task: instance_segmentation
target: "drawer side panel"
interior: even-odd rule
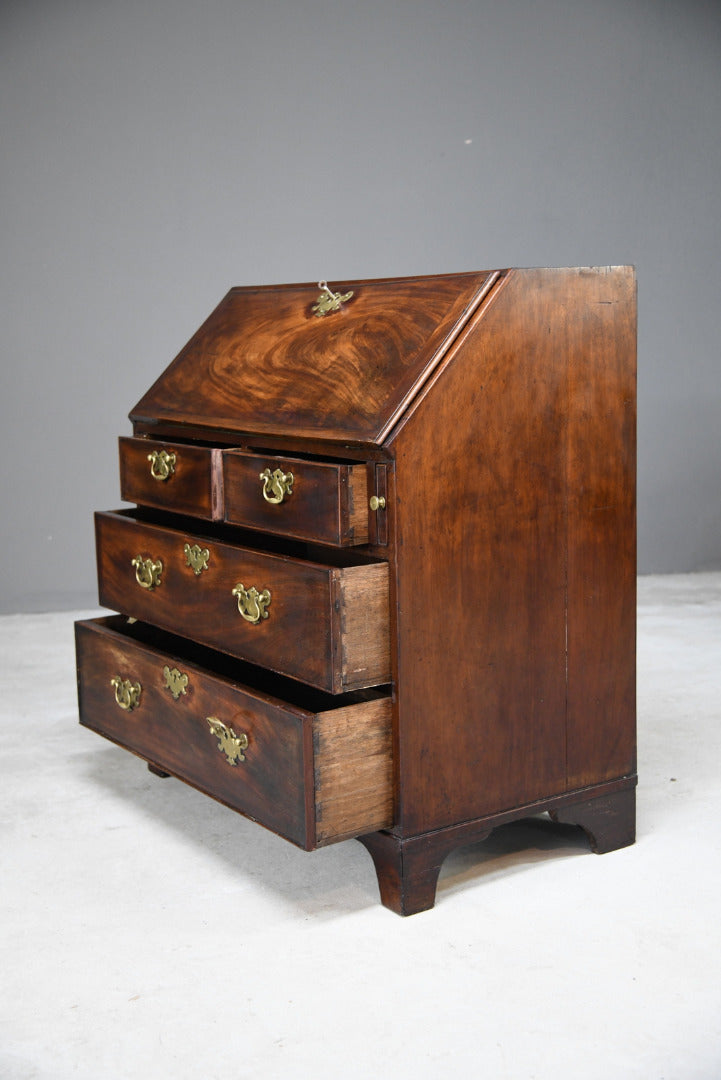
[[[393,823],[393,793],[391,700],[385,698],[320,714],[315,718],[313,730],[316,807],[316,840],[318,846],[390,827]]]
[[[389,570],[387,564],[373,564],[368,566],[347,568],[337,582],[340,613],[340,643],[341,647],[340,668],[340,688],[347,691],[367,686],[390,682],[390,677]]]

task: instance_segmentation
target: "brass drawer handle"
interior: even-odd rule
[[[210,553],[208,548],[200,548],[198,544],[191,546],[187,542],[184,546],[184,552],[186,559],[186,565],[194,570],[195,575],[199,576],[203,570],[209,570],[208,563]]]
[[[122,709],[129,712],[139,705],[142,688],[139,682],[132,683],[129,679],[124,679],[116,675],[110,681],[110,685],[114,688],[116,704]]]
[[[172,695],[174,700],[177,702],[181,695],[186,695],[189,681],[188,675],[180,672],[177,668],[171,668],[166,664],[163,669],[165,688],[169,690]]]
[[[235,766],[238,762],[246,760],[243,752],[248,746],[248,736],[244,733],[237,735],[232,727],[228,727],[216,717],[206,717],[211,732],[218,740],[218,750],[226,755],[226,759],[229,764]]]
[[[163,571],[163,564],[161,559],[155,560],[150,557],[143,558],[142,554],[137,556],[131,560],[131,564],[134,568],[137,582],[143,588],[150,590],[161,585],[161,575]]]
[[[281,504],[292,492],[294,477],[292,472],[284,473],[280,468],[276,468],[272,473],[269,467],[258,475],[263,482],[262,492],[264,500],[274,505]]]
[[[162,481],[167,481],[175,473],[176,454],[163,449],[159,451],[153,451],[146,456],[150,464],[150,471],[151,475],[155,480]]]
[[[238,610],[244,620],[252,624],[258,624],[261,620],[269,618],[267,608],[271,601],[271,593],[267,588],[260,592],[253,586],[247,590],[242,583],[237,583],[231,592],[237,599]]]

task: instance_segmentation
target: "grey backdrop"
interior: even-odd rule
[[[721,209],[721,5],[690,0],[257,0],[4,0],[0,8],[2,444],[0,611],[24,611],[85,605],[95,599],[91,512],[117,504],[116,436],[129,430],[127,412],[232,284],[446,272],[507,266],[636,263],[639,282],[639,564],[642,571],[684,571],[721,566],[721,451],[718,335]]]

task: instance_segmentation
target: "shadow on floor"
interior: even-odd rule
[[[379,903],[378,889],[371,858],[360,843],[345,842],[307,853],[175,778],[162,779],[150,773],[141,760],[115,747],[100,747],[88,754],[84,762],[89,780],[113,792],[121,800],[131,800],[137,810],[224,863],[230,875],[239,881],[254,880],[301,913],[330,918],[363,910]],[[541,861],[587,853],[590,849],[585,833],[577,826],[556,824],[544,815],[500,825],[486,840],[457,849],[448,856],[441,869],[437,897],[439,901],[475,885],[487,884],[497,877],[525,872]]]

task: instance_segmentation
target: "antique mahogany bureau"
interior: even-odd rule
[[[433,907],[440,864],[451,849],[482,839],[498,824],[540,813],[583,828],[598,853],[633,843],[635,828],[635,274],[629,267],[497,271],[425,277],[232,289],[132,411],[133,436],[120,438],[121,497],[138,508],[95,515],[100,604],[119,614],[76,624],[80,722],[142,757],[155,774],[176,776],[308,850],[354,836],[365,844],[375,863],[383,904],[404,915]]]

